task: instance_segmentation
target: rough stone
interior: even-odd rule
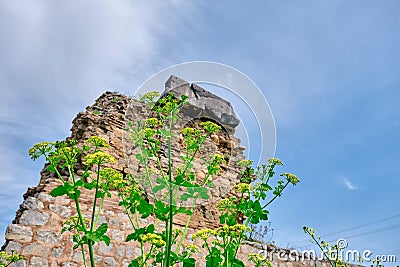
[[[37,197],[40,200],[46,202],[52,202],[54,201],[54,197],[53,197],[48,194],[42,192],[38,194]]]
[[[70,199],[64,196],[57,196],[59,197],[55,197],[55,199],[54,203],[57,204],[64,205],[68,205],[71,201]]]
[[[100,254],[105,255],[109,254],[113,247],[113,246],[111,243],[108,247],[104,242],[101,242],[99,246],[98,250]]]
[[[22,254],[25,255],[32,255],[44,257],[47,257],[48,253],[48,248],[47,248],[44,246],[43,245],[34,243],[35,244],[30,244],[23,248],[23,250]]]
[[[62,265],[62,267],[77,267],[78,265],[76,263],[72,262],[64,262]]]
[[[110,218],[109,221],[109,226],[113,226],[118,227],[120,223],[118,219],[116,218]]]
[[[54,248],[51,253],[52,257],[57,258],[61,257],[63,255],[64,249],[61,247],[56,247],[58,248]]]
[[[48,267],[48,260],[45,258],[33,256],[32,258],[31,256],[30,262],[28,266],[29,267]]]
[[[33,233],[31,228],[15,224],[10,224],[7,228],[5,237],[6,237],[7,240],[9,240],[21,242],[30,242],[32,239]]]
[[[124,231],[114,230],[113,229],[111,237],[113,239],[111,240],[122,241],[120,242],[125,241],[125,233]]]
[[[20,252],[21,248],[22,248],[22,244],[18,243],[19,242],[9,241],[9,242],[6,247],[4,251],[11,252],[11,250],[18,252]]]
[[[118,245],[117,251],[117,255],[120,257],[124,257],[125,255],[125,249],[126,249],[125,245],[120,245],[119,247]]]
[[[50,216],[48,213],[41,212],[29,210],[27,210],[23,212],[20,218],[19,223],[23,225],[28,225],[41,226],[46,224]]]
[[[25,199],[22,205],[24,208],[34,210],[41,210],[45,207],[44,206],[43,202],[34,197],[30,196],[26,199]]]
[[[104,259],[104,263],[109,266],[115,266],[116,264],[116,262],[115,258],[111,257],[105,257]]]
[[[72,208],[68,207],[58,204],[50,204],[49,207],[49,209],[60,216],[65,218],[69,218],[71,214],[71,209]]]
[[[62,236],[61,235],[61,234],[48,230],[41,230],[37,232],[37,239],[45,243],[52,244],[56,244],[60,242]]]

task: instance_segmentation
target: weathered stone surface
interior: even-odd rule
[[[20,252],[21,248],[22,248],[22,244],[18,243],[19,242],[10,241],[9,242],[6,247],[5,250],[5,251],[10,252],[13,250],[13,251]]]
[[[115,266],[116,264],[116,262],[115,258],[111,257],[105,257],[104,259],[104,263],[109,266]]]
[[[35,211],[29,210],[27,210],[23,212],[19,221],[21,225],[28,225],[41,226],[46,224],[50,216],[48,213]]]
[[[99,246],[99,249],[98,250],[100,254],[105,255],[109,254],[111,250],[113,247],[113,246],[111,243],[108,247],[104,242],[101,242]]]
[[[125,241],[125,233],[124,231],[114,230],[113,229],[112,234],[111,236],[112,240],[121,241]]]
[[[51,256],[55,258],[58,258],[62,256],[64,251],[65,250],[61,247],[56,247],[58,248],[54,248],[51,253]]]
[[[125,256],[125,252],[126,246],[124,245],[119,245],[117,248],[117,254],[119,257],[123,257]]]
[[[37,232],[37,239],[45,243],[52,244],[56,244],[60,242],[61,240],[61,234],[53,231],[47,230],[41,230]]]
[[[72,200],[67,197],[63,196],[57,196],[59,197],[55,197],[55,199],[54,203],[57,204],[64,205],[68,205],[71,201]]]
[[[54,201],[54,197],[53,197],[46,193],[41,192],[41,194],[40,192],[37,196],[37,198],[40,200],[44,202],[50,202]]]
[[[31,256],[30,262],[28,266],[29,267],[48,267],[48,260],[45,258],[33,256],[32,258]]]
[[[25,199],[22,205],[24,208],[34,210],[41,210],[45,207],[44,206],[43,202],[38,199],[34,197],[29,196],[27,199]]]
[[[49,209],[60,216],[65,218],[69,218],[71,214],[71,208],[69,207],[58,204],[50,204],[49,207]]]
[[[72,262],[64,262],[62,265],[62,267],[77,267],[78,265],[76,263]]]
[[[23,253],[21,254],[26,255],[32,255],[44,257],[47,257],[49,249],[43,245],[39,244],[30,244],[25,247],[24,246]]]
[[[7,228],[5,237],[6,237],[7,240],[11,240],[21,242],[30,242],[32,239],[33,233],[31,228],[15,224],[10,224]]]

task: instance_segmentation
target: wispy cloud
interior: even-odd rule
[[[193,1],[172,0],[168,1],[123,1],[88,1],[84,3],[73,1],[0,2],[0,31],[2,38],[0,45],[0,84],[2,99],[0,110],[0,216],[0,246],[6,224],[11,222],[28,186],[37,184],[40,169],[44,164],[40,162],[31,163],[26,150],[37,141],[63,139],[68,133],[72,120],[76,114],[90,104],[105,90],[135,91],[143,80],[167,63],[174,49],[179,51],[180,45],[184,46],[195,32],[196,26],[192,15],[195,9]],[[191,27],[190,34],[185,28]]]
[[[347,179],[345,178],[343,178],[342,181],[343,185],[345,185],[348,190],[358,190],[358,187],[356,186]]]

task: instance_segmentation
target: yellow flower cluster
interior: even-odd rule
[[[156,118],[149,118],[146,120],[146,124],[153,127],[159,124],[161,124],[161,122]]]
[[[151,128],[145,128],[144,130],[144,134],[145,138],[147,138],[155,136],[156,132],[157,131]]]
[[[217,228],[217,230],[216,231],[219,236],[226,236],[228,235],[232,237],[236,237],[240,236],[243,232],[247,231],[251,231],[251,229],[242,224],[236,224],[232,226],[224,225],[221,227]]]
[[[108,162],[112,163],[115,162],[115,158],[113,157],[109,154],[101,151],[97,151],[96,153],[90,154],[85,157],[85,161],[87,165],[98,164],[106,163]]]
[[[204,121],[206,122],[201,122],[200,125],[202,127],[209,133],[213,133],[217,132],[221,130],[221,126],[220,126],[213,122],[209,121]]]
[[[55,143],[53,142],[42,142],[35,144],[33,147],[29,149],[29,154],[31,157],[34,160],[38,158],[42,155],[44,155],[53,151]]]
[[[188,245],[184,245],[184,252],[186,252],[188,256],[190,256],[201,251],[200,250],[196,245],[190,244],[186,244]]]
[[[234,190],[235,188],[238,192],[242,193],[245,193],[251,191],[253,188],[250,184],[246,183],[239,183],[234,186]]]
[[[141,236],[142,240],[142,241],[151,243],[153,245],[157,247],[161,247],[166,245],[166,243],[162,238],[160,235],[152,233],[148,233],[146,234]]]
[[[112,189],[117,189],[124,188],[126,185],[127,187],[127,181],[124,180],[123,177],[122,173],[112,168],[104,168],[104,169],[100,171],[100,177],[107,183],[111,190]]]
[[[202,229],[198,231],[192,236],[192,239],[200,238],[201,239],[204,241],[205,241],[211,236],[216,236],[217,232],[215,230],[209,229]]]
[[[194,128],[188,127],[187,127],[181,130],[181,132],[182,134],[187,135],[188,135],[194,132]]]
[[[269,160],[268,158],[268,163],[272,165],[285,165],[277,158],[270,158]]]
[[[12,263],[18,262],[19,260],[23,260],[27,258],[22,255],[17,253],[16,251],[12,250],[11,249],[11,254],[8,252],[4,251],[0,251],[0,266],[8,266]],[[5,260],[6,262],[4,263],[1,261]]]
[[[214,155],[214,161],[216,164],[220,164],[220,163],[225,161],[224,156],[218,153],[217,153],[215,154]]]
[[[230,209],[234,203],[233,200],[234,199],[228,198],[224,198],[226,199],[222,199],[218,204],[217,202],[216,208],[220,210],[220,211],[224,211]]]
[[[251,168],[253,163],[253,161],[251,160],[242,160],[238,162],[238,166],[244,167],[247,168]]]
[[[106,139],[102,138],[98,136],[93,136],[89,137],[86,141],[86,143],[88,143],[94,145],[96,147],[109,147],[109,145],[107,143]]]
[[[288,181],[294,185],[295,185],[300,181],[297,177],[296,175],[289,173],[284,173],[279,175],[285,177],[287,181]]]
[[[254,253],[250,253],[248,256],[249,261],[254,262],[256,266],[272,266],[272,264],[266,257],[266,256],[259,254]]]

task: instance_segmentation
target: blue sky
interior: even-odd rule
[[[284,171],[290,171],[300,176],[301,184],[291,189],[270,209],[275,241],[282,246],[297,247],[308,245],[300,227],[304,225],[315,227],[322,236],[377,221],[371,225],[330,236],[331,240],[375,231],[379,232],[347,239],[351,249],[370,249],[376,254],[395,254],[400,263],[400,226],[400,217],[380,221],[400,214],[398,193],[400,189],[399,171],[400,101],[400,16],[400,1],[343,0],[325,1],[232,1],[195,2],[196,1],[170,1],[90,1],[0,1],[0,87],[2,98],[0,109],[0,234],[4,234],[6,226],[11,222],[28,186],[36,186],[43,162],[31,162],[27,154],[28,148],[38,141],[63,139],[69,135],[72,119],[106,90],[115,90],[132,95],[141,83],[151,75],[173,64],[196,60],[215,61],[229,65],[248,75],[261,89],[269,103],[275,118],[277,137],[276,155],[286,163]]]

